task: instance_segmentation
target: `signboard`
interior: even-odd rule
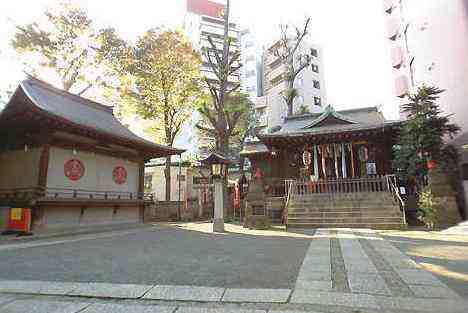
[[[115,167],[112,174],[113,178],[113,180],[115,183],[120,185],[125,183],[127,179],[127,172],[125,168],[121,166],[116,166],[118,167]]]
[[[368,162],[370,163],[366,163],[367,175],[375,175],[377,174],[376,167],[376,163],[372,162]]]
[[[76,181],[80,180],[83,176],[85,172],[85,168],[83,163],[80,160],[76,159],[73,159],[66,161],[64,165],[64,174],[68,179],[72,181]]]

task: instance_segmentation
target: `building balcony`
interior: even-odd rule
[[[266,73],[266,75],[267,79],[271,81],[277,79],[278,76],[282,76],[285,72],[286,70],[286,66],[283,64]]]
[[[407,76],[406,75],[402,75],[398,77],[397,77],[395,81],[395,90],[396,96],[402,98],[406,96],[409,92],[409,81]]]
[[[385,13],[391,14],[392,12],[395,7],[394,0],[384,0],[383,3],[383,8]]]
[[[256,100],[255,104],[255,108],[262,108],[267,106],[268,104],[268,100],[267,96],[263,96],[261,97],[257,97]]]
[[[391,56],[392,66],[397,69],[400,68],[404,61],[404,55],[403,48],[399,46],[393,46],[391,50]]]
[[[400,21],[396,18],[391,18],[387,20],[386,29],[387,27],[387,38],[391,40],[396,40],[397,36],[398,37],[400,29]]]

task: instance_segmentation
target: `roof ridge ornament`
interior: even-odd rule
[[[350,119],[344,115],[337,112],[333,107],[333,106],[329,104],[329,105],[326,106],[324,111],[318,118],[314,120],[309,124],[303,127],[302,129],[306,129],[311,128],[318,125],[319,124],[323,121],[330,116],[336,117],[335,118],[346,122],[350,124],[358,124],[358,122]]]

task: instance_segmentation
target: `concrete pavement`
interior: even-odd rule
[[[468,297],[452,289],[435,275],[425,269],[380,234],[369,230],[335,229],[319,229],[315,233],[297,232],[292,235],[304,234],[298,241],[306,240],[306,245],[301,257],[299,266],[293,274],[294,280],[292,285],[278,283],[271,286],[262,286],[263,278],[255,276],[255,265],[243,269],[253,276],[246,287],[230,285],[177,284],[151,283],[125,283],[70,281],[35,281],[4,279],[5,272],[0,272],[0,312],[60,312],[64,313],[85,312],[221,312],[257,312],[261,313],[280,312],[437,312],[468,312]],[[116,238],[121,243],[137,242],[149,235],[161,237],[168,236],[175,238],[182,234],[209,240],[213,238],[193,231],[178,233],[182,230],[164,229],[168,231],[147,232],[141,237],[130,234]],[[278,240],[287,235],[264,232],[255,238],[272,250],[278,247],[267,243],[270,239],[284,244],[298,243]],[[245,240],[250,244],[254,244],[248,236],[227,233],[220,240],[231,247]],[[273,265],[269,274],[273,278],[282,278]],[[297,260],[280,254],[273,254],[284,262]],[[101,245],[108,242],[100,238],[79,243],[97,242]],[[201,243],[202,253],[212,253]],[[177,277],[177,266],[171,273]],[[52,248],[49,257],[56,257]],[[40,246],[47,250],[55,246]],[[201,242],[190,240],[190,245]],[[25,251],[19,249],[2,252]],[[171,254],[169,247],[164,253]],[[233,251],[226,257],[233,257]],[[230,244],[227,238],[235,241]],[[217,272],[213,275],[223,275]],[[78,244],[73,242],[68,245]]]

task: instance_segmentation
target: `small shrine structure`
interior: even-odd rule
[[[145,163],[151,159],[171,155],[182,154],[182,150],[155,144],[139,137],[131,132],[114,117],[112,108],[56,88],[40,80],[30,77],[20,84],[0,115],[0,206],[32,208],[32,229],[81,227],[92,225],[142,222],[144,214],[144,207],[155,202],[152,194],[144,192],[144,175]]]

